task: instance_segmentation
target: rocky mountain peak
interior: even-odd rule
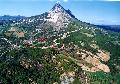
[[[75,19],[74,15],[72,14],[70,10],[67,10],[62,7],[59,3],[56,3],[53,7],[48,13],[48,17],[47,15],[48,19],[45,19],[49,22],[52,22],[54,25],[55,30],[59,30],[58,31],[62,29],[65,29],[70,22],[71,21]]]
[[[61,3],[56,3],[51,10],[51,11],[55,11],[56,13],[59,12],[64,12],[66,10],[59,4]]]
[[[70,10],[67,10],[63,8],[60,4],[61,3],[56,3],[50,11],[49,10],[48,17],[50,17],[49,21],[51,21],[55,23],[61,20],[61,22],[67,22],[68,24],[68,20],[73,19],[75,19],[75,17],[71,12]]]

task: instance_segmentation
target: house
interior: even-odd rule
[[[15,33],[18,38],[23,37],[24,37],[24,32],[15,32]]]
[[[44,42],[47,41],[47,38],[36,38],[38,39],[34,39],[40,42]]]

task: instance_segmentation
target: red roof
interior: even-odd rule
[[[46,41],[48,39],[46,38],[38,38],[35,40],[42,41]]]

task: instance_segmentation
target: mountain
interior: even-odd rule
[[[22,19],[26,17],[24,16],[19,16],[21,15],[16,16],[4,15],[5,16],[0,16],[0,21],[3,20],[4,21],[5,20],[6,21],[11,20],[12,21]]]
[[[109,30],[117,32],[120,32],[120,25],[95,25],[103,29]]]
[[[16,16],[4,15],[5,16],[0,16],[0,25],[11,23],[17,21],[21,19],[26,18],[25,16],[19,16],[21,15]]]
[[[57,2],[49,12],[46,12],[40,15],[29,17],[21,20],[17,23],[16,24],[23,27],[36,28],[40,29],[46,26],[46,27],[50,28],[48,27],[52,27],[54,31],[59,31],[66,28],[69,23],[74,20],[76,20],[75,16],[72,14],[70,10],[66,10],[58,3]]]

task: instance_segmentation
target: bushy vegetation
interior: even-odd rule
[[[6,53],[6,56],[11,56],[13,57],[9,59],[9,60],[4,57],[4,60],[0,60],[0,79],[1,83],[7,84],[8,83],[23,83],[28,84],[33,81],[34,82],[36,82],[42,84],[50,84],[54,82],[59,82],[59,75],[60,75],[58,71],[58,70],[55,69],[56,65],[52,62],[52,56],[54,52],[53,50],[49,49],[45,50],[37,49],[28,48],[26,49],[17,50],[13,50],[9,53]],[[24,59],[27,65],[31,64],[31,67],[26,68],[22,65],[19,63]],[[29,80],[31,79],[32,81]]]
[[[107,51],[110,52],[111,56],[110,54],[110,59],[107,63],[110,68],[111,72],[108,77],[107,74],[101,72],[99,73],[100,72],[94,73],[90,73],[90,74],[94,74],[95,76],[95,78],[90,79],[97,82],[91,83],[94,84],[107,84],[114,83],[119,84],[120,82],[119,78],[120,74],[119,75],[120,71],[120,46],[119,42],[118,44],[116,43],[116,44],[113,42],[118,42],[120,41],[120,37],[119,39],[120,34],[119,32],[115,32],[107,30],[99,29],[98,27],[96,30],[96,27],[93,27],[94,29],[95,34],[94,37],[87,37],[86,35],[82,34],[84,32],[92,34],[91,33],[91,32],[93,29],[85,29],[85,25],[84,24],[83,29],[80,30],[80,31],[72,33],[71,35],[70,33],[70,37],[66,38],[64,41],[64,43],[69,44],[67,43],[73,42],[73,44],[75,44],[79,46],[81,48],[83,48],[94,53],[98,52],[94,49],[90,47],[90,44],[94,43],[99,46],[99,48]],[[104,78],[98,77],[97,77],[98,79],[96,79],[96,75],[99,76],[97,75],[101,75],[99,74],[104,75]],[[82,45],[78,42],[81,41],[84,43],[84,46],[80,46]],[[73,26],[70,28],[74,30],[75,28],[75,26]],[[99,78],[101,78],[100,81],[98,81]],[[89,28],[92,28],[90,27],[89,26],[88,24],[88,27]],[[107,33],[104,32],[107,31]],[[90,75],[91,78],[92,75]],[[83,25],[82,23],[81,25]]]
[[[48,31],[48,36],[45,31],[41,33],[37,33],[34,37],[34,29],[23,29],[19,31],[24,31],[28,33],[26,33],[24,38],[18,38],[13,36],[9,37],[10,36],[4,36],[4,33],[0,32],[1,37],[7,38],[10,41],[14,44],[19,43],[17,44],[22,46],[19,48],[13,48],[11,47],[12,45],[6,43],[1,40],[0,39],[2,47],[1,45],[0,58],[0,83],[7,84],[15,84],[19,83],[28,84],[32,83],[45,84],[51,84],[55,82],[61,83],[60,82],[60,75],[64,73],[65,72],[74,71],[75,75],[73,84],[80,84],[85,83],[84,81],[87,77],[90,84],[118,84],[120,83],[120,78],[119,80],[120,74],[120,42],[120,33],[116,32],[108,31],[106,32],[105,30],[97,28],[95,26],[85,23],[79,21],[77,22],[71,22],[68,26],[68,27],[67,31],[71,32],[68,37],[64,39],[57,39],[56,43],[57,42],[61,44],[57,46],[60,48],[63,43],[64,43],[67,48],[71,49],[70,53],[64,52],[62,52],[62,50],[51,49],[53,48],[43,49],[38,48],[36,47],[41,47],[45,45],[47,46],[52,44],[52,41],[57,38],[59,37],[57,36],[53,36],[55,37],[50,36],[55,32],[51,31],[53,27],[48,28],[47,33]],[[78,50],[81,49],[92,52],[93,54],[97,54],[97,49],[94,48],[90,46],[91,44],[95,44],[100,47],[98,48],[109,52],[110,52],[110,60],[104,64],[107,64],[110,68],[110,73],[106,73],[102,72],[103,71],[92,73],[94,72],[85,72],[85,74],[83,74],[84,71],[72,60],[68,57],[74,57],[75,59],[75,55],[73,46],[77,45],[78,46]],[[29,40],[31,38],[38,38],[44,36],[44,34],[42,33],[45,33],[45,37],[50,37],[47,42],[37,44],[37,42],[33,45],[37,48],[27,48],[23,45],[23,41],[25,40]],[[7,31],[10,27],[10,25],[5,25],[7,26],[0,26],[0,27],[2,31],[3,28],[3,32]],[[4,51],[6,51],[5,53],[1,55]],[[77,30],[76,32],[72,32],[73,30],[74,31]],[[33,34],[30,33],[32,32]]]

